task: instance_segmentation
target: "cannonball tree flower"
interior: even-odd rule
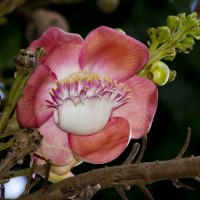
[[[157,106],[157,88],[150,80],[136,75],[147,61],[149,54],[148,49],[145,45],[133,38],[119,31],[108,27],[102,26],[91,31],[84,40],[79,34],[67,33],[58,28],[49,28],[38,40],[31,42],[30,49],[34,51],[37,47],[43,47],[46,53],[45,57],[40,60],[40,64],[32,75],[25,88],[17,107],[17,115],[19,123],[22,127],[37,127],[43,136],[42,144],[33,155],[39,159],[46,160],[50,159],[53,165],[52,170],[54,174],[62,176],[68,173],[72,166],[76,165],[79,160],[92,163],[107,163],[118,157],[125,149],[129,143],[131,138],[135,139],[140,138],[149,132]]]

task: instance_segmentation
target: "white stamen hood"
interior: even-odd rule
[[[112,106],[113,106],[112,102],[109,101],[98,97],[90,97],[92,98],[87,98],[81,102],[76,105],[74,103],[71,99],[65,100],[58,108],[55,112],[54,117],[57,122],[59,127],[65,131],[71,133],[79,135],[88,135],[96,133],[102,130],[106,125],[110,117],[112,110]]]

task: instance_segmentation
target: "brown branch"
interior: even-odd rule
[[[191,178],[199,176],[200,172],[200,156],[196,157],[191,157],[187,158],[175,159],[164,161],[160,161],[143,163],[127,165],[118,166],[103,168],[95,170],[66,179],[65,180],[49,186],[44,195],[40,190],[27,196],[19,199],[22,200],[47,199],[49,200],[58,199],[67,199],[73,196],[79,194],[87,186],[94,186],[100,184],[102,189],[111,187],[116,186],[142,186],[153,183],[159,181],[172,179],[185,178]]]

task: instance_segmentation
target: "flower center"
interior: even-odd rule
[[[96,133],[102,130],[106,125],[111,115],[113,110],[126,103],[131,98],[126,95],[131,91],[129,90],[122,93],[123,89],[123,83],[117,83],[117,81],[113,81],[105,77],[102,77],[97,74],[86,72],[88,71],[81,71],[76,73],[75,73],[68,76],[64,79],[57,81],[56,85],[50,93],[53,101],[48,101],[48,107],[52,107],[55,108],[54,113],[54,120],[57,125],[63,130],[70,133],[80,135],[88,135]]]

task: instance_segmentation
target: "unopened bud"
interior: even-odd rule
[[[170,70],[170,72],[168,82],[170,82],[174,81],[177,74],[178,73],[174,70]]]
[[[152,41],[156,40],[156,29],[154,28],[149,28],[147,31],[147,32],[150,37]]]
[[[175,16],[168,16],[167,21],[167,25],[170,29],[172,32],[176,30],[179,24],[179,17]]]
[[[123,29],[119,28],[116,28],[114,29],[122,33],[126,34],[126,33]]]
[[[196,29],[191,31],[190,34],[192,36],[196,39],[199,40],[200,38],[200,27],[196,28]]]
[[[37,65],[37,60],[35,54],[32,50],[28,49],[20,49],[15,58],[16,69],[19,71],[22,71],[27,72],[33,68]]]
[[[158,27],[156,31],[157,38],[157,42],[158,41],[161,43],[165,42],[170,36],[170,29],[168,27],[164,26],[160,27]]]
[[[162,85],[166,84],[169,78],[169,69],[168,67],[164,62],[160,61],[155,61],[152,65],[149,72],[150,73],[152,77],[151,78],[152,81],[158,85],[162,86]]]
[[[167,50],[166,49],[165,56],[162,58],[165,60],[171,61],[174,60],[175,56],[176,56],[176,52],[175,48],[172,47],[170,48]]]
[[[195,43],[194,38],[190,36],[186,37],[185,36],[184,40],[183,40],[175,46],[178,51],[181,52],[185,53],[189,53],[190,50],[192,50],[193,46]]]

